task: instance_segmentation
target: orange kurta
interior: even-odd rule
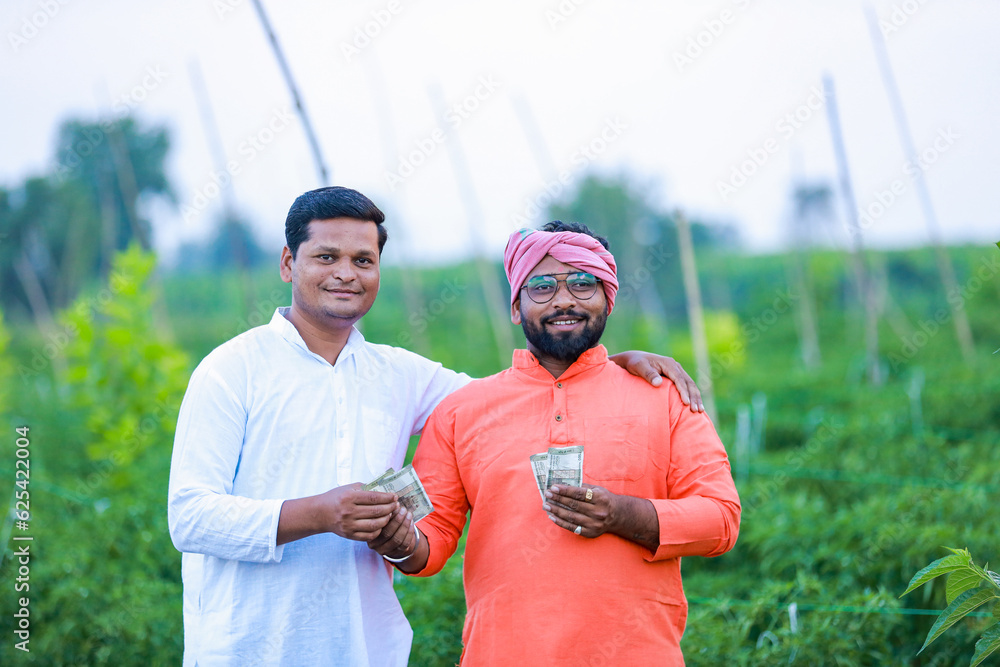
[[[429,543],[430,559],[418,576],[435,575],[453,553],[472,508],[463,569],[468,612],[463,635],[463,666],[530,665],[615,665],[630,664],[683,665],[680,642],[688,613],[679,571],[681,556],[717,556],[734,547],[741,511],[726,452],[707,415],[689,412],[673,385],[655,388],[608,361],[605,347],[599,346],[584,353],[559,379],[554,379],[527,350],[515,350],[512,369],[468,385],[446,398],[428,419],[413,463],[436,509],[418,525]],[[610,533],[590,540],[556,526],[545,513],[528,457],[553,446],[584,445],[583,481],[619,493],[650,499],[658,513],[660,545],[656,553]]]

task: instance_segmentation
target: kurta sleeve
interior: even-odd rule
[[[245,383],[220,371],[215,359],[207,358],[193,373],[179,413],[171,465],[168,495],[168,524],[173,543],[179,551],[204,554],[226,559],[256,562],[280,562],[284,546],[275,545],[282,500],[261,500],[231,495],[244,440],[247,419]],[[233,363],[221,367],[232,371]]]
[[[664,499],[650,499],[656,511],[659,525],[659,549],[645,558],[649,561],[690,556],[718,556],[728,551],[734,546],[738,536],[741,508],[725,449],[710,420],[704,413],[692,413],[682,404],[675,387],[670,390],[671,429],[669,434],[670,460],[667,476],[668,497]]]
[[[430,576],[439,572],[454,553],[466,522],[466,518],[470,505],[459,469],[455,448],[456,433],[455,416],[443,403],[430,415],[422,434],[412,464],[424,486],[435,511],[417,523],[418,527],[428,541],[429,555],[425,568],[413,576]]]

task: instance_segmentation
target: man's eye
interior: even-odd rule
[[[366,264],[371,264],[373,263],[371,259],[367,258],[360,258],[356,261],[359,263]]]
[[[532,289],[537,292],[546,292],[552,290],[553,286],[547,283],[543,283],[532,286]]]

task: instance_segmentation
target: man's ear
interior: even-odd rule
[[[281,254],[279,270],[281,279],[287,283],[292,283],[292,263],[294,260],[287,245],[283,247]]]
[[[521,325],[522,321],[520,311],[520,297],[518,297],[513,303],[511,307],[511,320],[514,325]]]

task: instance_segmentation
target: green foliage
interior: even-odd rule
[[[920,651],[924,649],[964,617],[987,604],[996,609],[996,601],[1000,599],[1000,575],[980,567],[973,562],[969,550],[948,548],[953,554],[936,560],[915,574],[903,595],[907,594],[939,576],[948,574],[947,595],[948,604],[931,628]],[[971,667],[975,667],[1000,647],[1000,625],[995,624],[988,629],[977,644]]]
[[[174,421],[191,367],[185,355],[167,342],[152,320],[152,297],[148,282],[155,259],[134,247],[116,258],[110,284],[92,296],[82,297],[60,320],[60,334],[71,339],[65,347],[65,379],[52,367],[24,377],[24,390],[10,393],[12,414],[23,415],[31,435],[31,537],[30,588],[31,654],[16,653],[18,664],[75,665],[174,665],[180,662],[182,646],[180,559],[168,536],[165,499]],[[15,595],[0,596],[0,633],[12,637]],[[0,571],[3,581],[13,581],[18,566],[7,549]],[[0,664],[14,664],[13,641],[0,643]],[[4,431],[2,471],[11,480],[7,444],[11,439]]]
[[[462,576],[462,555],[465,544],[464,537],[459,544],[458,551],[438,574],[431,578],[416,578],[397,575],[395,588],[404,612],[414,631],[410,665],[436,665],[449,666],[457,664],[462,651],[462,637],[466,608]]]
[[[69,407],[85,416],[86,429],[97,436],[87,445],[87,455],[94,460],[109,459],[117,466],[118,474],[153,442],[150,433],[172,432],[177,409],[185,388],[188,358],[157,334],[153,319],[153,293],[147,284],[155,265],[155,257],[134,246],[116,257],[108,288],[92,300],[88,299],[65,315],[65,326],[77,334],[65,353],[68,365]]]

